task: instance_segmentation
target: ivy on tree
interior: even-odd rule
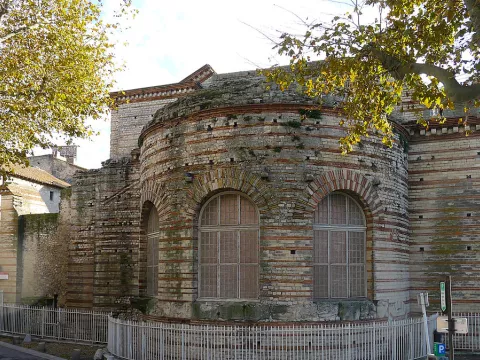
[[[107,112],[112,103],[109,93],[113,84],[113,74],[120,69],[114,62],[113,51],[114,44],[110,39],[110,35],[119,28],[119,23],[103,21],[101,14],[102,6],[101,2],[85,0],[0,0],[0,175],[5,175],[13,163],[28,163],[26,158],[33,148],[39,146],[45,148],[51,146],[54,139],[60,137],[66,140],[74,138],[84,138],[92,135],[92,129],[86,123],[86,119],[99,119]],[[119,0],[119,9],[116,17],[135,14],[130,8],[131,0]]]
[[[429,121],[444,121],[443,110],[460,108],[467,113],[480,107],[480,0],[371,0],[361,3],[357,0],[351,0],[353,12],[333,17],[329,23],[318,22],[307,24],[307,32],[301,36],[284,33],[275,47],[280,55],[287,55],[291,60],[288,68],[274,67],[262,71],[268,81],[276,82],[283,90],[296,81],[307,95],[320,98],[325,94],[341,97],[340,107],[345,119],[341,124],[346,126],[348,134],[339,141],[344,154],[372,131],[378,131],[383,135],[382,142],[388,146],[392,145],[392,127],[387,117],[402,100],[402,93],[407,89],[411,98],[427,108],[436,109],[434,118],[418,119],[427,126]],[[369,23],[362,24],[362,11],[368,6],[374,6],[378,11],[378,17]],[[324,58],[317,62],[309,62],[311,54]]]

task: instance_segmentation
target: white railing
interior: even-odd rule
[[[334,360],[338,359],[357,360],[410,360],[425,357],[427,353],[422,319],[418,318],[385,322],[375,322],[336,324],[292,324],[291,326],[259,325],[248,326],[244,325],[183,324],[171,323],[136,322],[116,319],[108,317],[108,350],[114,355],[127,359],[139,360],[162,359],[194,360],[265,359]],[[429,329],[432,334],[435,324],[436,314],[429,318]]]
[[[108,317],[107,313],[96,312],[87,310],[41,307],[11,304],[4,304],[0,308],[0,332],[23,335],[28,334],[39,337],[79,342],[98,343],[107,343]]]

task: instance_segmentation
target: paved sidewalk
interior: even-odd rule
[[[62,358],[51,355],[39,352],[29,349],[3,342],[0,341],[0,359],[5,360],[31,360],[38,359],[61,360],[65,360]]]

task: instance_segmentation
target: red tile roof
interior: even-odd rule
[[[38,168],[32,167],[26,167],[17,165],[13,167],[11,175],[13,177],[22,178],[20,179],[29,180],[38,183],[45,184],[53,186],[60,188],[66,188],[72,186],[64,181],[59,179],[47,172]]]

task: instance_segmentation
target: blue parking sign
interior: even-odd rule
[[[435,342],[434,345],[434,355],[437,356],[441,356],[445,355],[446,349],[445,344],[443,343],[439,343]]]

